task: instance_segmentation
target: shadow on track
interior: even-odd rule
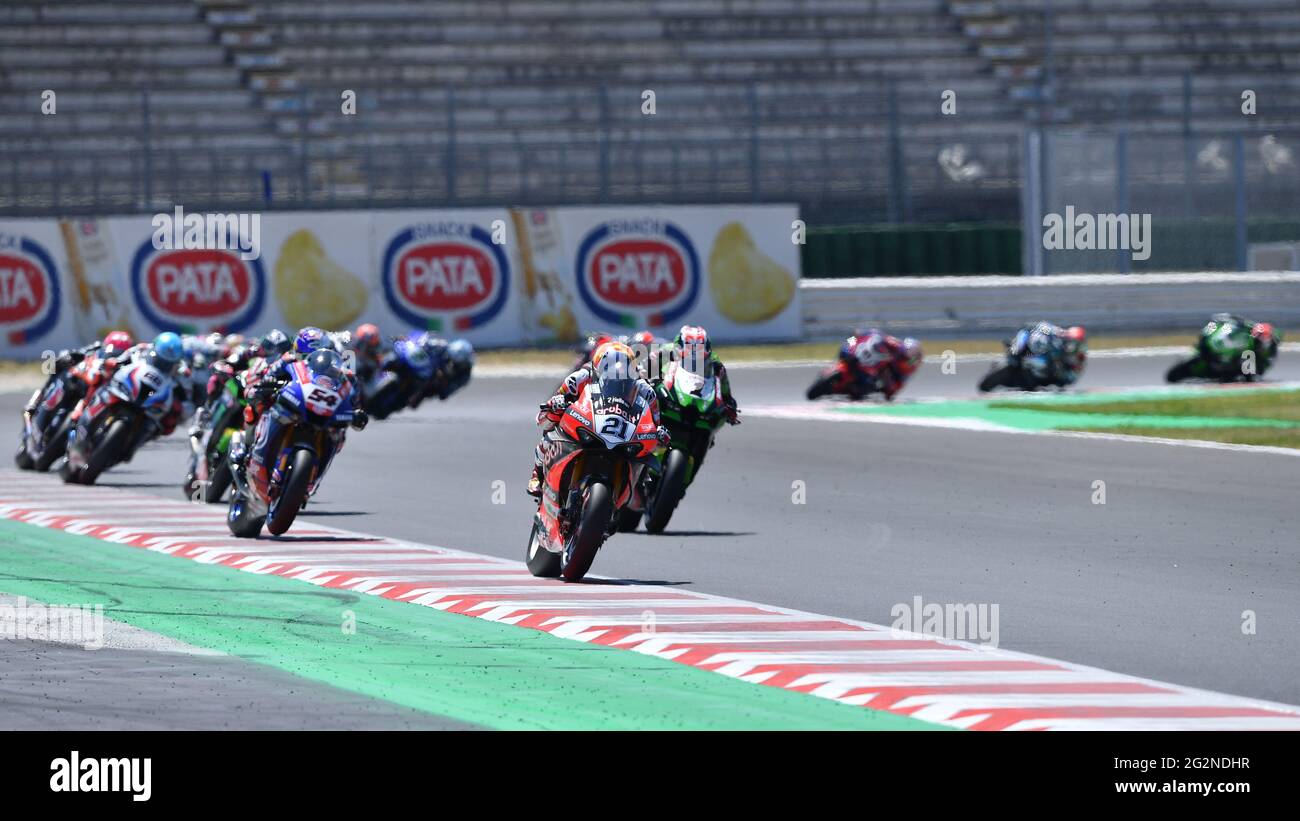
[[[358,516],[367,515],[366,511],[341,511],[319,510],[315,511],[305,510],[298,513],[298,518],[309,517],[336,516]]]
[[[697,530],[665,530],[658,534],[640,533],[635,535],[658,537],[737,537],[752,536],[757,535],[753,532],[723,531]]]
[[[626,586],[631,585],[654,586],[681,586],[693,584],[689,581],[648,580],[636,579],[617,579],[595,578],[588,577],[581,580],[578,584],[601,585],[619,585]]]
[[[385,540],[380,537],[319,536],[303,536],[283,535],[279,536],[261,535],[255,541],[299,542],[308,543],[354,543],[352,544],[381,542]]]

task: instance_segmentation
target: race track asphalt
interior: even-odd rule
[[[889,625],[894,604],[914,602],[997,604],[1001,647],[1224,692],[1300,704],[1300,511],[1300,462],[1291,456],[1141,443],[755,416],[725,431],[665,535],[618,534],[601,550],[592,572],[611,577],[671,582],[707,592]],[[522,560],[533,506],[523,489],[537,435],[531,417],[561,374],[551,378],[478,378],[452,400],[422,407],[353,434],[305,516],[334,526]],[[100,482],[178,499],[187,446],[179,437],[153,445]],[[733,388],[742,406],[800,403],[816,367],[751,367],[733,369]],[[1174,356],[1093,359],[1082,389],[1157,385]],[[905,395],[968,397],[989,364],[962,360],[953,375],[928,362]],[[21,394],[0,395],[0,417],[16,423]],[[1300,364],[1282,361],[1269,379],[1300,380]],[[1106,482],[1106,505],[1092,504],[1094,481]],[[1245,612],[1253,610],[1257,632],[1243,634]],[[805,503],[796,503],[795,482],[804,482]]]

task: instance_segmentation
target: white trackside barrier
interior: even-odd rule
[[[993,336],[1007,332],[1025,322],[1045,318],[1062,325],[1081,324],[1093,331],[1124,332],[1194,332],[1212,313],[1228,311],[1285,328],[1300,327],[1300,272],[1211,273],[1099,275],[862,278],[856,279],[804,279],[800,285],[805,337],[812,339],[841,337],[855,327],[878,325],[892,332],[933,336]]]

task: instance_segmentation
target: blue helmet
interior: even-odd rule
[[[160,358],[169,363],[179,362],[185,354],[184,346],[180,337],[174,332],[166,331],[158,335],[153,342],[153,348]]]
[[[467,340],[461,339],[456,339],[447,346],[447,354],[451,361],[458,365],[463,367],[472,364],[474,351],[472,345]]]
[[[333,346],[331,341],[326,333],[321,328],[309,326],[301,329],[298,333],[294,344],[295,350],[298,354],[305,356],[314,351]]]

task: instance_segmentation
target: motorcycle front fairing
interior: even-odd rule
[[[615,509],[621,509],[632,501],[633,491],[643,472],[654,459],[654,451],[657,444],[657,429],[648,402],[638,395],[631,404],[623,397],[603,397],[594,384],[586,387],[581,396],[566,409],[558,426],[546,436],[548,454],[542,504],[548,514],[547,540],[553,553],[562,551],[565,535],[559,528],[564,512],[571,509],[589,483],[599,480],[609,485],[613,493]]]

